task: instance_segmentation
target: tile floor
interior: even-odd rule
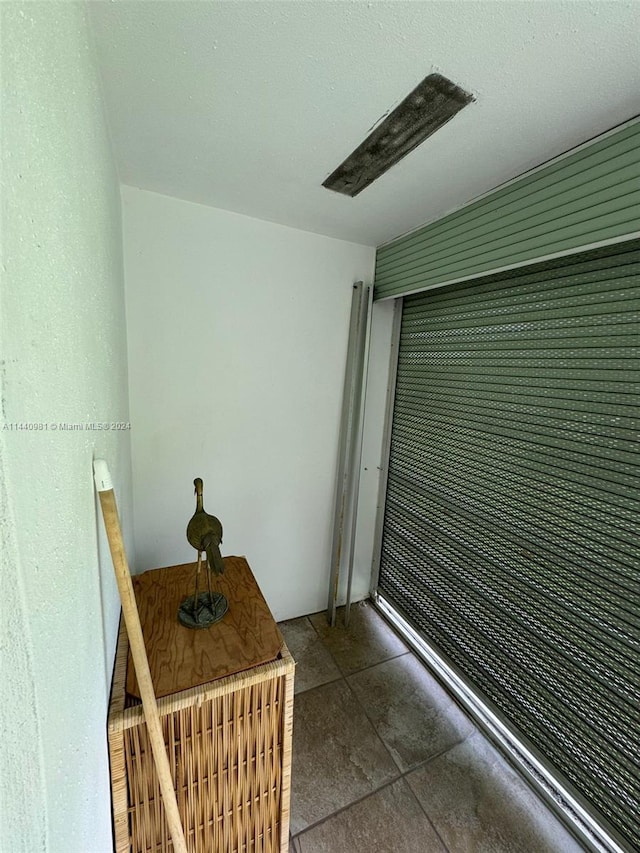
[[[503,759],[368,602],[353,606],[350,627],[345,630],[340,613],[337,627],[330,628],[323,613],[279,623],[288,646],[297,663],[294,720],[293,770],[290,853],[525,853],[578,853],[582,848]]]

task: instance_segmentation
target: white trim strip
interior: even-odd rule
[[[380,462],[380,471],[378,489],[378,496],[375,521],[370,584],[371,595],[377,590],[382,545],[389,467],[392,428],[399,354],[399,350],[402,321],[403,297],[397,297],[394,307],[393,322],[389,358],[383,434]]]

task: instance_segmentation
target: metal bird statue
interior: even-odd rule
[[[199,559],[202,551],[206,551],[209,569],[216,574],[224,574],[224,566],[219,547],[222,542],[223,530],[222,525],[218,518],[207,513],[203,506],[203,480],[197,477],[194,481],[196,500],[196,510],[188,524],[186,533],[188,541],[198,552]]]
[[[178,614],[179,621],[187,627],[194,628],[207,627],[225,616],[228,606],[225,596],[211,591],[210,574],[218,575],[224,573],[224,564],[220,551],[223,532],[222,525],[218,518],[207,513],[203,506],[203,480],[197,477],[194,481],[196,500],[196,509],[187,526],[186,534],[189,542],[196,550],[198,554],[195,581],[195,592],[181,603]],[[199,593],[198,589],[203,551],[207,554],[207,566],[206,571],[208,592]]]

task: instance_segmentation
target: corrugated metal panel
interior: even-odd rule
[[[637,232],[640,222],[640,121],[631,124],[484,197],[445,217],[379,249],[376,264],[375,299],[413,292],[441,283],[575,249]]]
[[[639,550],[640,490],[638,442],[640,279],[640,240],[557,261],[404,298],[380,570],[379,590],[443,656],[463,671],[476,692],[499,708],[515,730],[536,748],[632,849],[640,849],[640,675]]]

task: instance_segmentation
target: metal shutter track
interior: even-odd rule
[[[639,537],[640,499],[638,491],[638,347],[640,240],[610,248],[407,297],[404,302],[378,590],[443,654],[461,670],[478,693],[497,706],[519,734],[536,747],[624,840],[640,849],[640,776]]]

